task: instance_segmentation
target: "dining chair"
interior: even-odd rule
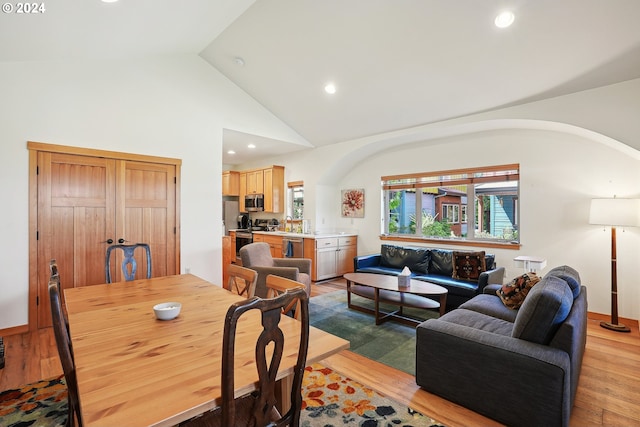
[[[62,292],[60,281],[60,278],[58,266],[56,259],[51,259],[49,267],[50,271],[50,276],[49,283],[55,283],[57,287],[59,296]],[[65,326],[65,329],[70,341],[69,323],[66,311],[61,305],[61,311]]]
[[[120,244],[112,245],[107,248],[105,265],[106,283],[112,283],[111,268],[111,254],[114,249],[122,250],[124,257],[121,266],[125,281],[131,281],[135,279],[137,268],[137,262],[134,256],[135,250],[141,247],[146,255],[146,278],[151,279],[152,263],[151,252],[148,244],[144,243],[136,243],[130,245]]]
[[[302,402],[301,390],[307,354],[309,337],[309,324],[308,297],[304,289],[292,289],[272,299],[263,299],[256,297],[237,302],[230,306],[225,317],[222,352],[222,405],[214,410],[182,423],[180,427],[257,426],[287,426],[298,427]],[[242,315],[253,310],[260,310],[262,318],[262,330],[255,345],[256,365],[259,378],[256,384],[258,389],[252,393],[238,398],[234,397],[234,355],[236,327]],[[296,300],[300,300],[300,324],[301,330],[296,363],[293,372],[290,401],[292,406],[282,416],[275,407],[278,402],[276,395],[276,376],[282,359],[285,338],[279,324],[283,309]]]
[[[284,277],[273,275],[268,275],[266,278],[267,298],[274,298],[292,289],[306,289],[304,284]],[[288,314],[292,311],[294,319],[299,320],[301,312],[300,307],[300,300],[296,299],[288,306],[282,309],[283,314]]]
[[[234,264],[230,264],[227,266],[229,278],[226,289],[239,295],[248,298],[255,296],[255,291],[258,273],[254,270]]]
[[[255,295],[265,299],[267,293],[266,284],[266,277],[270,274],[288,278],[304,284],[307,295],[310,295],[311,285],[311,260],[307,258],[273,258],[269,244],[265,242],[255,242],[242,247],[239,252],[243,266],[254,270],[258,272]]]
[[[64,376],[68,391],[68,416],[66,424],[67,427],[74,427],[77,419],[77,425],[81,427],[83,426],[82,416],[80,411],[78,390],[75,365],[68,330],[63,317],[58,284],[54,281],[50,281],[48,286],[54,334],[59,355],[63,369]]]

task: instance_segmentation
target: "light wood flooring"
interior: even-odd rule
[[[590,313],[589,317],[587,344],[577,396],[571,419],[571,426],[640,426],[640,335],[637,321],[623,321],[632,328],[631,333],[616,333],[599,327],[599,321],[608,318]],[[322,363],[356,380],[368,385],[395,400],[409,405],[415,409],[431,416],[449,426],[496,426],[500,424],[422,390],[415,383],[414,377],[348,351],[327,358]],[[6,352],[6,367],[0,370],[0,391],[56,375],[62,372],[56,349],[54,336],[50,328],[39,331],[4,337]],[[312,296],[346,288],[344,280],[335,280],[312,285]]]

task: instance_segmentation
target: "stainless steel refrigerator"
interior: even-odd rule
[[[238,229],[238,216],[240,215],[239,208],[239,201],[223,201],[223,218],[225,229],[225,235],[228,235],[230,229]]]

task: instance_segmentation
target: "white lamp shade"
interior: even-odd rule
[[[605,199],[592,199],[591,202],[589,223],[597,225],[622,226],[640,226],[640,199],[609,198]]]

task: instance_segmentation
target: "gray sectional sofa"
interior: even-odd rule
[[[485,288],[484,292],[438,319],[427,320],[417,327],[416,362],[416,383],[424,389],[505,424],[512,426],[568,426],[577,388],[586,341],[587,304],[586,287],[581,285],[578,272],[567,266],[553,268],[530,290],[519,309],[515,310],[506,307],[496,293],[500,286],[492,285]]]
[[[418,247],[410,247],[382,244],[381,253],[354,257],[354,272],[399,275],[405,266],[411,270],[413,279],[424,280],[444,287],[448,290],[447,301],[447,309],[457,308],[461,304],[480,294],[487,284],[498,284],[502,285],[505,271],[504,267],[495,268],[495,256],[491,254],[484,254],[486,271],[480,273],[477,279],[454,278],[454,253],[473,253],[468,251],[461,252],[445,249]]]

